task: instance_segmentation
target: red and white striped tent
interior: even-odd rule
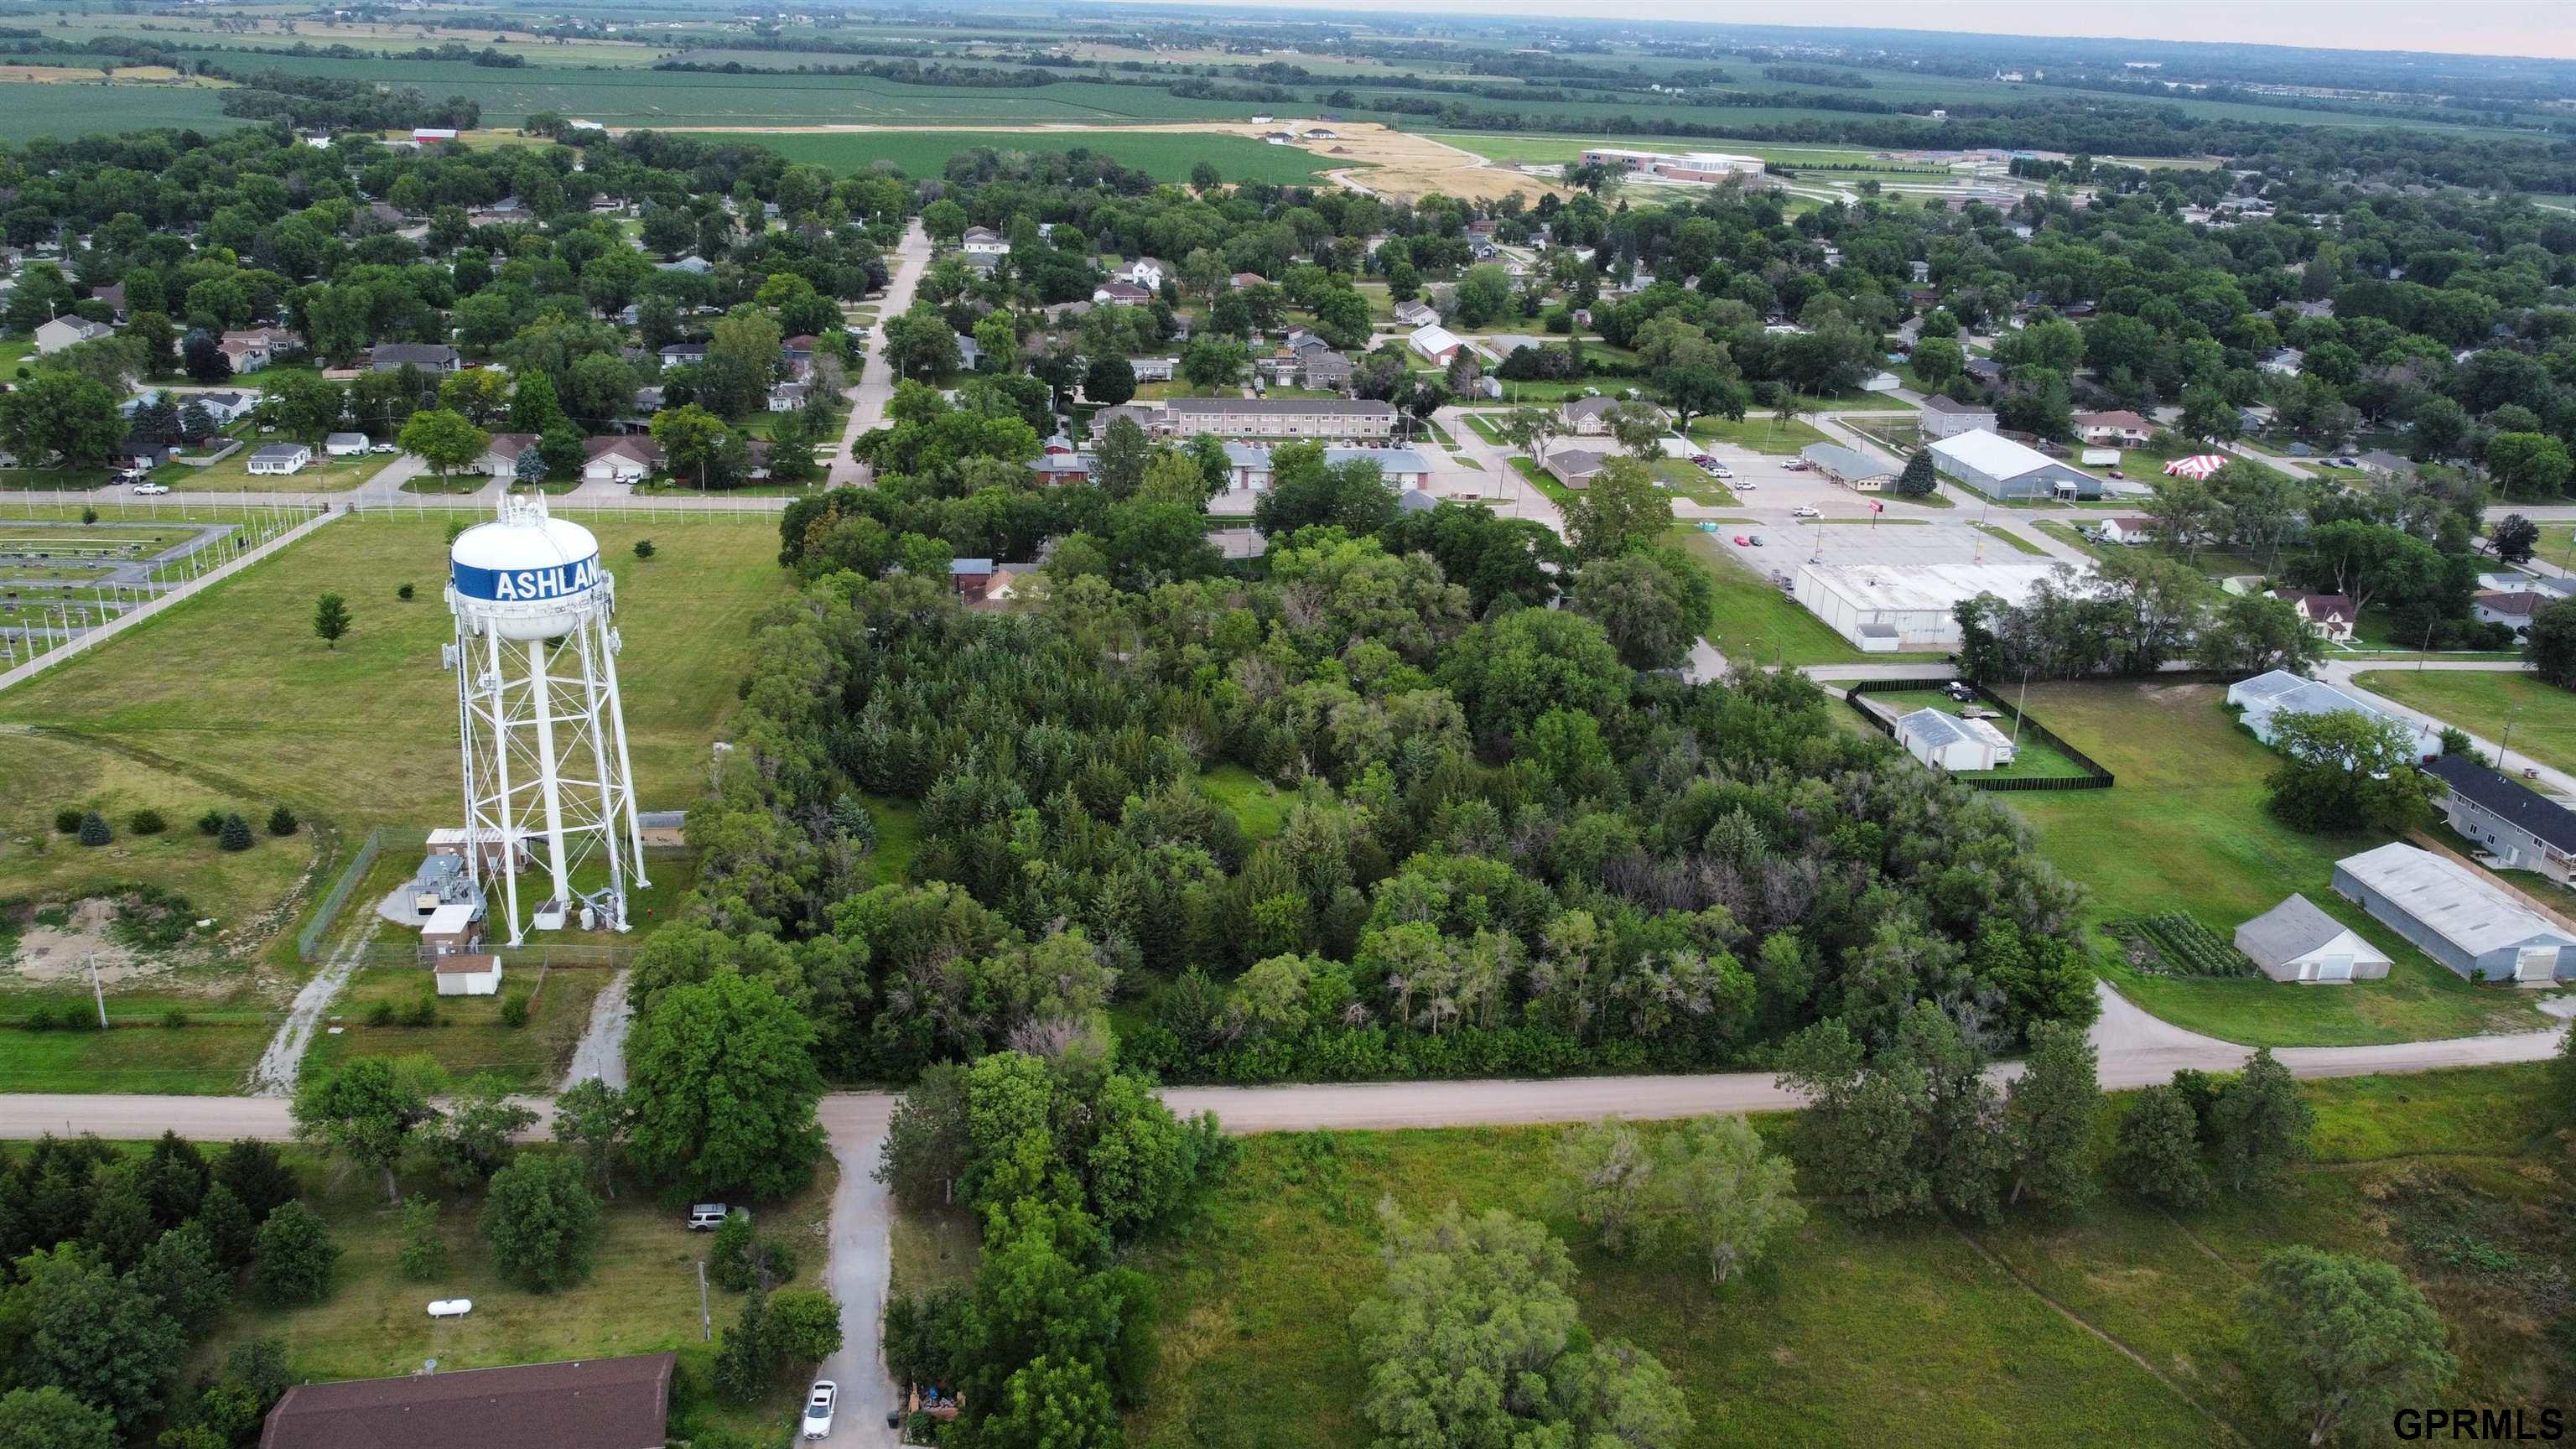
[[[2203,454],[2181,458],[2167,464],[2163,470],[2166,475],[2197,479],[2206,479],[2226,465],[2230,460],[2223,455]]]

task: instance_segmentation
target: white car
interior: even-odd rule
[[[1722,480],[1728,480],[1734,477],[1730,468],[1723,464],[1714,462],[1703,465],[1703,469],[1709,476]]]
[[[139,495],[164,495],[171,491],[167,485],[144,480],[133,483],[132,492]]]
[[[400,452],[400,448],[392,442],[378,442],[371,445],[367,450],[370,454],[383,455],[390,455]]]
[[[820,1440],[830,1436],[837,1398],[837,1386],[832,1380],[815,1381],[809,1392],[801,1423],[801,1437],[807,1440]]]
[[[433,1301],[427,1305],[427,1314],[434,1318],[446,1318],[463,1317],[470,1313],[473,1307],[472,1299],[454,1299]]]
[[[1810,519],[1820,517],[1820,510],[1812,506],[1806,505],[1800,505],[1792,510],[1792,516],[1797,518]]]

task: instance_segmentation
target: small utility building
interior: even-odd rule
[[[1986,720],[1960,717],[1929,705],[1898,718],[1893,735],[1919,761],[1955,772],[1983,772],[2013,763],[2017,751],[2011,739]]]
[[[2455,860],[2401,843],[2391,843],[2337,862],[2333,886],[2438,961],[2468,979],[2544,984],[2576,975],[2576,937],[2525,905],[2519,898]]]
[[[1938,472],[1993,499],[2097,499],[2103,495],[2101,481],[2094,475],[1988,430],[1978,429],[1939,439],[1927,446]]]
[[[2275,908],[2237,927],[2234,945],[2268,977],[2277,982],[2340,982],[2385,978],[2392,960],[2359,935],[2303,896],[2295,893]]]

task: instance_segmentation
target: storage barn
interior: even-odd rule
[[[2576,974],[2576,937],[2525,905],[2520,899],[2456,861],[2403,843],[2393,843],[2338,861],[2333,874],[2334,888],[2454,971],[2469,979],[2544,984]]]
[[[1797,601],[1865,652],[1942,651],[1956,649],[1963,640],[1953,611],[1958,603],[1982,594],[1993,594],[2014,605],[2023,602],[2038,583],[2066,565],[2054,562],[1913,565],[1804,565],[1797,574],[1792,591]]]
[[[2011,739],[1985,720],[1964,718],[1927,706],[1898,718],[1893,735],[1917,760],[1955,772],[1983,772],[2011,763],[2017,754]]]
[[[2098,499],[2103,495],[2100,478],[1998,434],[1980,429],[1941,439],[1928,445],[1938,472],[1993,499]]]
[[[2385,978],[2392,960],[2359,935],[2303,896],[2295,893],[2275,908],[2240,925],[2233,936],[2236,947],[2273,981],[2326,983]]]

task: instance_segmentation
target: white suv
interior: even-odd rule
[[[833,1381],[821,1380],[815,1382],[809,1392],[801,1424],[801,1438],[808,1440],[819,1440],[827,1438],[831,1432],[837,1397],[837,1386]]]

